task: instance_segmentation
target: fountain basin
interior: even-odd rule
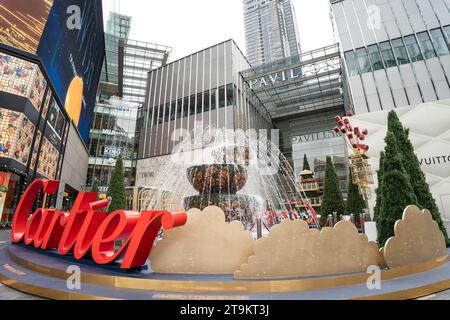
[[[187,176],[189,181],[194,188],[196,190],[201,194],[234,194],[244,187],[247,181],[247,172],[244,166],[233,164],[209,164],[207,165],[200,165],[191,167],[187,169]]]
[[[258,212],[262,212],[264,209],[264,205],[259,197],[238,194],[228,195],[211,194],[209,195],[201,195],[185,197],[184,200],[184,207],[186,211],[195,208],[202,210],[209,206],[215,206],[219,207],[224,211],[227,221],[240,220],[245,224],[253,221],[253,216]]]

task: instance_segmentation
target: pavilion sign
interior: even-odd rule
[[[299,73],[300,68],[295,68],[283,71],[266,76],[249,81],[250,90],[251,89],[259,89],[270,85],[274,85],[278,83],[284,82],[289,80],[293,80],[298,78],[301,76],[300,71]]]

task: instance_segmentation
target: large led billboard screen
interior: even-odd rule
[[[84,141],[88,143],[90,125],[92,121],[97,91],[104,55],[104,40],[102,6],[101,0],[58,0],[53,4],[36,53],[41,59],[48,74],[58,94],[70,116],[76,125]]]
[[[37,49],[51,8],[54,0],[0,0],[0,42],[7,44],[32,53],[35,53]]]

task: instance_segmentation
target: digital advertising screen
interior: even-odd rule
[[[36,53],[41,59],[48,74],[59,96],[71,118],[77,127],[85,143],[88,143],[90,125],[92,121],[97,91],[104,55],[104,40],[102,6],[101,0],[58,0],[53,4]]]
[[[54,0],[0,0],[0,42],[33,53],[35,53],[37,49],[51,8]]]

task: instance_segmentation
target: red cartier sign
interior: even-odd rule
[[[89,257],[98,264],[108,264],[122,258],[120,269],[130,269],[144,265],[153,246],[155,238],[162,227],[166,230],[186,224],[187,219],[186,212],[152,211],[144,211],[140,212],[118,210],[110,214],[99,210],[108,206],[108,200],[96,201],[97,193],[93,192],[79,192],[74,205],[70,212],[65,212],[55,209],[40,208],[30,216],[31,209],[41,191],[47,194],[53,194],[57,192],[60,181],[37,179],[31,183],[21,198],[13,218],[11,236],[14,243],[23,242],[28,245],[47,250],[56,248],[61,255],[72,253],[78,261],[84,257]],[[115,252],[114,245],[115,240],[124,240],[123,245]]]

